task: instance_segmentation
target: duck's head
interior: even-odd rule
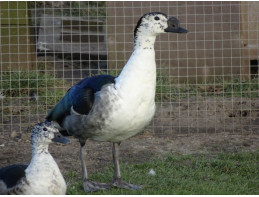
[[[180,26],[180,23],[178,19],[174,17],[169,17],[165,14],[160,12],[151,12],[142,16],[139,20],[135,29],[134,33],[134,37],[135,39],[139,36],[155,36],[161,33],[171,32],[172,33],[187,33],[188,31]]]
[[[33,128],[31,136],[31,141],[32,145],[47,145],[53,142],[56,142],[66,144],[70,142],[70,140],[61,135],[61,134],[58,129],[54,126],[55,125],[51,122],[45,121],[47,122],[42,122],[35,125]]]

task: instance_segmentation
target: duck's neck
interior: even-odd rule
[[[149,50],[154,50],[154,45],[156,38],[156,36],[146,36],[141,34],[137,34],[137,35],[134,40],[134,50],[140,49]]]
[[[39,145],[35,146],[36,145],[32,146],[32,156],[39,154],[49,154],[48,147],[48,145]]]
[[[136,37],[135,42],[134,51],[118,77],[115,80],[115,85],[116,89],[122,91],[120,92],[124,94],[129,95],[131,90],[137,94],[141,94],[139,92],[143,91],[143,89],[152,89],[153,93],[155,88],[156,82],[156,70],[155,53],[154,48],[155,36],[151,37],[146,37],[145,39],[142,37]]]

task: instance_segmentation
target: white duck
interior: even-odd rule
[[[0,194],[5,194],[34,195],[53,195],[57,194],[61,195],[65,195],[67,186],[65,181],[54,159],[49,152],[48,149],[49,144],[53,142],[57,142],[65,144],[70,142],[68,139],[62,136],[52,123],[48,122],[44,122],[38,124],[34,126],[31,137],[32,151],[32,158],[30,163],[28,166],[19,164],[8,166],[4,168],[0,169]]]
[[[153,117],[155,112],[156,67],[154,46],[155,40],[157,35],[168,32],[177,33],[187,33],[187,30],[180,27],[178,19],[174,17],[169,18],[166,14],[158,12],[152,12],[144,15],[139,20],[134,32],[134,50],[130,58],[118,77],[114,77],[109,75],[100,75],[83,79],[71,88],[68,91],[61,101],[51,110],[46,118],[49,121],[55,121],[64,129],[67,134],[78,138],[81,146],[80,153],[83,175],[83,184],[85,192],[90,192],[102,189],[109,189],[109,184],[97,183],[89,180],[86,167],[85,154],[84,148],[87,139],[91,139],[97,141],[107,141],[113,143],[113,148],[114,176],[112,186],[129,189],[139,189],[139,186],[122,182],[121,177],[119,163],[119,152],[118,147],[121,142],[141,132],[149,124]]]

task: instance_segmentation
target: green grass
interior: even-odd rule
[[[24,106],[28,106],[28,105],[32,106],[31,111],[33,114],[36,110],[44,112],[46,106],[49,108],[54,105],[63,97],[65,93],[68,88],[68,84],[65,80],[55,79],[54,76],[43,72],[29,71],[23,71],[19,72],[2,72],[1,75],[0,86],[0,90],[5,97],[3,101],[4,105],[3,111],[5,115],[9,115],[11,111],[7,109],[10,103],[10,99],[15,100],[15,99],[20,100],[21,103],[18,105]],[[36,101],[30,99],[32,94],[37,95],[38,100]],[[23,112],[26,113],[26,111]]]
[[[56,87],[61,87],[65,81],[61,80],[56,80],[54,76],[42,72],[30,71],[22,71],[20,72],[3,72],[1,75],[2,79],[1,80],[0,87],[3,91],[4,95],[9,96],[21,96],[28,95],[28,92],[31,91],[37,92],[40,94],[46,92],[46,89]]]
[[[170,79],[163,74],[158,73],[157,77],[156,96],[156,102],[169,102],[187,98],[194,96],[211,97],[237,97],[258,98],[259,94],[259,82],[257,78],[249,80],[242,80],[238,78],[235,78],[229,81],[218,78],[215,82],[211,82],[206,84],[177,84],[171,83]],[[63,96],[68,88],[68,86],[65,80],[55,79],[55,77],[49,74],[43,72],[29,71],[24,71],[20,72],[4,72],[1,74],[0,89],[6,97],[28,97],[32,93],[36,93],[39,97],[39,103],[43,106],[52,106],[60,100]],[[114,71],[109,71],[108,74],[115,75],[119,73]],[[103,74],[107,72],[99,72]]]
[[[177,156],[169,155],[165,160],[157,159],[145,163],[132,165],[128,164],[121,164],[123,179],[131,183],[142,185],[144,188],[140,190],[128,190],[113,188],[111,190],[95,192],[91,194],[114,195],[121,194],[132,194],[130,195],[145,194],[150,195],[154,194],[158,195],[167,194],[175,194],[179,195],[184,194],[197,194],[195,195],[203,194],[212,195],[229,194],[234,195],[241,194],[246,195],[259,194],[259,152],[253,153],[241,153],[221,154],[213,158],[204,155],[192,156],[183,156],[179,155]],[[80,176],[73,173],[70,173],[65,177],[69,184],[67,194],[84,194]],[[110,182],[112,178],[113,168],[108,168],[106,172],[102,174],[101,173],[90,176],[91,179],[101,182]],[[149,175],[148,173],[151,168],[155,170],[156,175],[154,176]]]
[[[156,102],[168,102],[186,98],[193,96],[199,96],[208,97],[206,96],[213,97],[211,96],[218,97],[227,97],[225,98],[234,97],[259,98],[259,82],[258,78],[249,79],[245,80],[241,80],[240,78],[234,78],[231,80],[225,80],[221,78],[217,78],[215,82],[202,83],[194,84],[187,84],[183,83],[178,85],[170,82],[167,76],[162,75],[158,75],[157,79],[156,94]]]

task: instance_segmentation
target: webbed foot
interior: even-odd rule
[[[110,188],[109,184],[104,183],[100,183],[89,180],[87,180],[83,182],[84,191],[88,193],[89,192],[93,192],[101,190],[106,190],[110,189]]]
[[[118,178],[116,179],[114,179],[112,185],[114,187],[125,189],[134,190],[138,190],[142,188],[141,186],[136,185],[128,183],[125,182]]]

